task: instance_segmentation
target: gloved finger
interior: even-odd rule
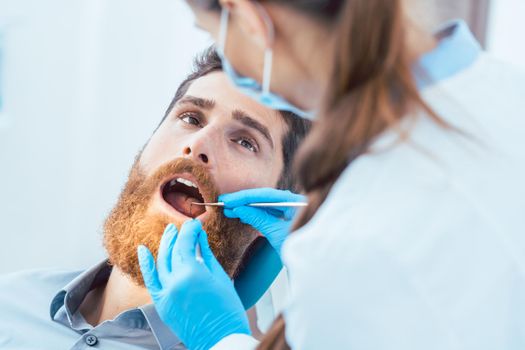
[[[291,208],[284,208],[283,212],[282,210],[283,215],[282,219],[286,220],[287,221],[292,221],[295,217],[297,213],[299,208],[293,207],[289,207]]]
[[[160,242],[157,260],[157,268],[159,273],[161,277],[166,276],[171,272],[171,258],[174,245],[177,239],[177,228],[172,224],[166,225],[166,227]]]
[[[221,280],[231,280],[227,274],[223,268],[217,260],[214,254],[209,245],[208,237],[206,231],[202,230],[199,235],[198,241],[201,249],[201,252],[204,263],[213,276]]]
[[[187,262],[191,262],[196,261],[196,246],[200,232],[203,231],[202,227],[202,223],[198,220],[195,219],[186,221],[182,226],[173,250],[172,263],[174,265],[182,261]]]
[[[259,231],[264,231],[264,227],[272,225],[282,220],[270,214],[265,210],[266,209],[253,207],[242,206],[231,209],[224,209],[224,215],[229,218],[238,218],[243,223],[249,225],[253,227]]]
[[[259,207],[258,209],[264,210],[266,213],[278,219],[284,220],[286,221],[290,221],[294,218],[298,208],[294,207]]]
[[[255,188],[253,189],[249,189],[227,194],[223,194],[218,197],[219,201],[224,202],[226,207],[232,208],[245,205],[250,203],[271,202],[305,202],[306,198],[301,195],[293,193],[289,191],[279,190],[272,188]]]
[[[154,258],[148,248],[140,244],[137,249],[138,259],[145,286],[149,291],[152,295],[157,293],[162,290],[162,285],[159,278],[155,264]]]

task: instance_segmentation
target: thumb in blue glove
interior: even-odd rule
[[[248,320],[241,302],[235,291],[233,283],[215,257],[209,246],[206,232],[202,228],[200,221],[196,220],[190,220],[183,224],[179,235],[174,225],[168,225],[161,240],[156,264],[150,251],[144,246],[138,246],[138,254],[139,262],[145,284],[150,294],[160,317],[190,350],[207,350],[228,335],[236,333],[241,334],[250,334]],[[202,258],[197,257],[197,244],[200,245]]]
[[[279,190],[271,188],[255,188],[219,196],[219,200],[225,204],[224,215],[229,218],[238,218],[240,221],[253,227],[268,239],[270,243],[279,254],[284,241],[289,235],[293,220],[297,212],[297,208],[270,208],[250,207],[246,205],[251,203],[272,202],[306,202],[305,197],[288,191]]]

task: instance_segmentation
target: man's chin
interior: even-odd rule
[[[171,222],[170,219],[164,216],[145,216],[141,219],[127,221],[118,220],[115,222],[107,222],[104,238],[104,244],[108,254],[110,263],[132,279],[137,285],[144,286],[144,284],[138,261],[137,253],[137,248],[140,244],[146,246],[156,258],[162,236],[166,226]],[[173,222],[178,227],[179,223]]]

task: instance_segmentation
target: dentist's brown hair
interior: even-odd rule
[[[309,206],[300,216],[296,222],[295,229],[302,227],[310,220],[326,198],[332,187],[345,168],[360,156],[368,152],[371,144],[381,133],[388,129],[398,130],[402,139],[407,137],[406,130],[402,130],[399,124],[401,120],[410,117],[415,117],[418,112],[424,112],[439,125],[449,128],[447,124],[439,118],[423,100],[416,85],[412,70],[411,48],[407,44],[407,17],[405,13],[403,0],[346,0],[338,16],[336,53],[334,58],[331,82],[324,101],[324,107],[315,126],[296,156],[294,168],[301,184],[309,196]],[[320,2],[334,2],[329,0]]]
[[[330,86],[325,98],[323,111],[318,115],[318,120],[296,156],[294,169],[309,198],[309,206],[299,216],[295,224],[295,230],[306,225],[323,203],[334,184],[345,169],[360,156],[368,152],[371,144],[386,129],[396,129],[402,119],[421,110],[441,126],[448,127],[430,108],[422,99],[415,82],[411,66],[410,49],[407,45],[407,20],[403,7],[403,0],[334,0],[302,1],[286,1],[287,6],[296,6],[299,10],[303,4],[310,14],[318,16],[332,14],[327,9],[336,9],[332,21],[338,20],[336,28],[337,41]],[[285,320],[280,315],[257,349],[289,349],[285,337]],[[406,137],[400,130],[400,137]]]

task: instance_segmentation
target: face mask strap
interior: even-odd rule
[[[273,56],[273,45],[275,33],[274,28],[272,21],[264,7],[260,4],[256,2],[255,4],[258,8],[262,16],[266,26],[270,40],[270,45],[265,49],[264,58],[263,76],[262,85],[262,91],[263,95],[270,95],[271,76],[272,72]]]
[[[262,92],[265,96],[269,94],[270,92],[270,87],[272,70],[273,56],[273,52],[272,48],[269,47],[265,49],[264,60],[263,76],[262,87]]]
[[[265,96],[270,94],[271,79],[273,60],[273,51],[272,47],[274,39],[274,29],[273,24],[265,9],[260,4],[256,3],[259,9],[267,28],[271,43],[269,47],[265,48],[262,85],[262,94]],[[225,58],[225,51],[227,38],[227,34],[229,22],[229,10],[225,7],[223,7],[221,13],[219,35],[218,49]]]
[[[222,9],[220,21],[219,38],[219,45],[218,49],[220,50],[223,55],[225,55],[225,47],[226,43],[228,26],[229,22],[229,10],[225,7],[222,8]]]

